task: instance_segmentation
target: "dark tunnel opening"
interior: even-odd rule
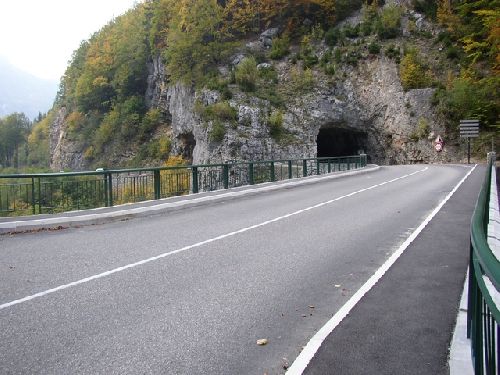
[[[192,162],[193,158],[193,152],[196,145],[196,141],[194,136],[193,133],[189,132],[188,133],[184,133],[179,135],[178,137],[180,141],[182,158],[189,161],[190,162]]]
[[[362,152],[366,152],[367,136],[366,132],[357,131],[341,128],[321,128],[317,136],[317,157],[330,157],[343,156],[356,155]]]

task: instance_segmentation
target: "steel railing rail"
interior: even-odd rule
[[[361,168],[366,166],[368,157],[364,154],[354,156],[252,161],[234,161],[218,164],[207,164],[180,166],[98,170],[94,171],[22,174],[0,174],[0,216],[13,216],[60,212],[101,207],[109,207],[118,204],[160,199],[168,197],[262,183]]]
[[[500,284],[500,263],[488,243],[488,232],[490,197],[492,170],[495,166],[495,153],[489,153],[488,158],[487,171],[472,218],[471,225],[470,248],[469,281],[467,323],[467,337],[471,339],[471,353],[475,374],[481,375],[486,374],[490,375],[497,374],[499,370],[498,366],[499,352],[498,339],[500,335],[498,324],[500,317],[500,313],[492,295],[498,292]]]

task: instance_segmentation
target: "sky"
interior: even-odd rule
[[[63,74],[73,53],[79,46],[82,40],[85,40],[115,17],[121,15],[140,1],[134,0],[0,0],[0,56],[4,57],[13,65],[37,77],[50,80],[58,81]]]

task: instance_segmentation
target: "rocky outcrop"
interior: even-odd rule
[[[81,170],[85,168],[86,164],[83,157],[83,152],[78,144],[67,140],[67,131],[66,116],[67,112],[65,107],[61,107],[58,111],[57,115],[49,131],[50,163],[51,170],[58,171],[68,169],[77,170]]]
[[[311,157],[317,157],[320,143],[322,154],[328,142],[339,145],[343,151],[353,154],[363,149],[373,161],[382,164],[424,162],[444,162],[456,160],[455,151],[446,142],[445,129],[441,126],[431,105],[431,100],[434,92],[433,88],[404,91],[400,81],[397,63],[382,55],[373,56],[366,52],[358,66],[346,64],[338,67],[333,80],[318,70],[314,72],[315,85],[312,90],[286,92],[286,102],[281,111],[283,137],[272,136],[270,126],[270,115],[277,110],[267,101],[242,92],[234,85],[230,88],[234,95],[228,102],[237,114],[236,119],[223,122],[224,132],[221,139],[210,137],[217,121],[203,118],[199,110],[221,101],[222,94],[216,91],[200,90],[181,84],[171,84],[160,56],[148,63],[148,86],[146,92],[147,106],[160,109],[169,125],[168,133],[171,138],[171,155],[180,155],[196,164],[223,162],[229,160],[252,160]],[[86,166],[81,150],[65,138],[65,109],[62,107],[51,129],[51,167],[56,170],[64,168],[80,169]],[[247,42],[247,51],[263,51],[270,46],[279,30],[270,28],[255,40]],[[289,81],[294,64],[288,58],[271,64],[278,74],[280,84]],[[219,73],[227,75],[239,64],[248,52],[241,51],[235,54],[228,65],[219,67]],[[445,139],[444,151],[438,153],[434,148],[434,140],[438,135]],[[272,66],[267,63],[259,65],[259,69],[268,69]],[[316,46],[320,54],[326,50],[326,46]]]

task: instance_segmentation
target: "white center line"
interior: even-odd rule
[[[332,203],[361,193],[377,187],[403,179],[428,170],[428,166],[415,172],[391,180],[383,183],[364,188],[348,194],[287,214],[247,227],[190,245],[168,252],[123,266],[91,276],[66,284],[65,284],[43,291],[15,300],[1,304],[0,310],[20,304],[41,297],[95,280],[109,276],[116,273],[120,272],[173,255],[217,241],[268,225],[275,222],[283,220]]]

